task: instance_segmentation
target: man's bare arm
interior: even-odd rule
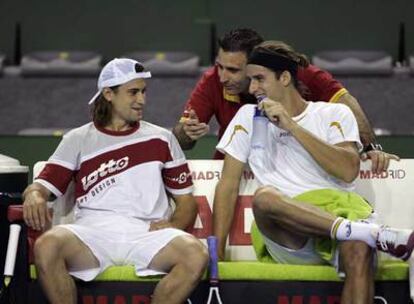
[[[347,105],[352,111],[356,118],[359,130],[360,136],[361,141],[364,146],[366,146],[371,143],[375,143],[376,141],[374,132],[368,119],[357,100],[357,99],[350,94],[346,93],[341,96],[336,102],[341,103]]]
[[[152,222],[150,226],[150,231],[162,229],[167,228],[175,228],[179,229],[184,230],[194,224],[197,214],[197,204],[193,195],[191,194],[177,195],[173,195],[173,199],[176,206],[174,212],[169,220],[163,220]]]
[[[334,145],[327,143],[304,128],[290,117],[285,108],[281,103],[267,98],[258,106],[265,110],[267,116],[271,122],[275,123],[281,128],[290,132],[295,138],[324,170],[331,175],[346,182],[350,182],[355,179],[359,171],[360,159],[355,143],[351,142],[345,142]]]
[[[196,200],[192,194],[187,194],[183,195],[175,195],[173,196],[176,206],[175,210],[170,220],[170,221],[174,227],[180,229],[184,230],[194,224],[197,214],[197,209],[198,211]]]
[[[220,181],[218,183],[215,190],[215,194],[213,206],[213,233],[218,239],[218,255],[220,260],[225,259],[225,248],[227,237],[229,233],[233,219],[236,204],[239,191],[239,187],[240,181],[245,164],[239,161],[228,154],[226,154]]]
[[[371,144],[375,144],[376,140],[374,132],[367,117],[355,97],[348,93],[346,93],[339,98],[337,102],[347,105],[352,111],[356,118],[360,134],[360,138],[363,145],[365,148]],[[372,171],[379,173],[383,171],[388,169],[389,164],[391,160],[399,161],[400,158],[396,155],[384,152],[384,151],[374,149],[362,154],[361,160],[371,159],[372,163]]]
[[[328,144],[297,124],[297,127],[290,129],[292,134],[302,145],[322,168],[329,174],[346,182],[351,182],[356,178],[359,171],[360,160],[355,143],[351,142],[344,142],[333,145]]]

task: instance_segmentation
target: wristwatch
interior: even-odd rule
[[[377,143],[369,143],[368,145],[364,146],[363,150],[363,154],[364,153],[374,150],[381,151],[383,151],[383,149],[381,145]]]

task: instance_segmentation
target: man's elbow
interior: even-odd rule
[[[352,157],[352,158],[345,173],[343,177],[343,179],[346,183],[350,183],[354,181],[358,176],[360,169],[360,161],[359,157]]]

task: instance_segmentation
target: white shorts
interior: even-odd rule
[[[163,272],[152,270],[147,268],[155,255],[172,240],[177,237],[189,234],[181,230],[169,228],[149,232],[149,223],[135,218],[127,217],[120,215],[112,214],[109,216],[90,216],[78,219],[74,224],[59,225],[59,227],[67,229],[74,233],[82,242],[88,246],[99,262],[99,267],[92,269],[77,271],[68,270],[71,275],[85,281],[93,280],[96,276],[102,272],[108,267],[114,265],[134,265],[136,274],[140,276],[163,274]]]
[[[263,239],[267,249],[269,253],[276,262],[283,264],[308,265],[319,265],[328,264],[320,256],[315,250],[314,245],[314,239],[309,238],[305,245],[301,248],[297,250],[288,248],[277,243],[262,234]]]

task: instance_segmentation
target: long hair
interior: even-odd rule
[[[111,122],[112,118],[112,110],[113,108],[112,103],[105,98],[102,92],[101,92],[94,102],[94,105],[91,111],[92,113],[93,122],[98,126],[102,128],[106,126]],[[113,86],[109,88],[116,93],[118,89],[119,86]]]

